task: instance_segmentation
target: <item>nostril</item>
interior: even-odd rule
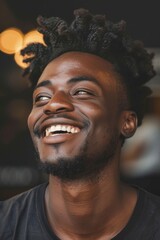
[[[44,110],[43,112],[47,115],[51,114],[52,112],[49,110]]]
[[[61,107],[54,110],[55,111],[48,109],[44,109],[44,112],[43,110],[44,114],[48,115],[55,114],[67,111],[67,109],[65,107]]]
[[[63,107],[59,108],[57,108],[55,112],[57,113],[65,111],[67,111],[67,108]]]

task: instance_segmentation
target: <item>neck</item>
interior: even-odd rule
[[[54,232],[62,239],[70,240],[71,239],[102,239],[101,236],[105,235],[109,239],[114,236],[126,225],[136,203],[136,196],[135,192],[127,187],[123,186],[117,176],[117,172],[113,174],[114,171],[109,171],[108,166],[97,179],[91,181],[87,180],[81,181],[64,182],[57,178],[52,176],[50,176],[45,198],[47,215],[49,222]],[[117,213],[119,217],[117,219]]]

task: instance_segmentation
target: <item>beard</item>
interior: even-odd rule
[[[52,161],[45,159],[40,159],[39,155],[38,150],[36,150],[36,154],[39,166],[39,169],[45,173],[55,176],[59,178],[63,181],[84,180],[93,180],[98,179],[100,174],[104,169],[111,161],[111,160],[115,154],[115,150],[118,143],[119,138],[116,134],[116,136],[112,137],[106,147],[103,151],[97,153],[96,155],[91,153],[89,155],[87,149],[88,149],[89,143],[86,141],[81,149],[79,155],[72,157],[61,156],[54,161],[53,157]]]

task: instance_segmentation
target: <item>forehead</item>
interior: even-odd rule
[[[51,80],[60,76],[66,77],[66,79],[72,77],[70,76],[75,77],[79,75],[82,76],[82,75],[94,78],[101,84],[105,84],[110,83],[108,84],[114,85],[121,82],[121,77],[115,70],[113,64],[112,64],[106,60],[98,56],[89,53],[77,52],[67,52],[69,53],[65,53],[53,60],[47,65],[39,79],[38,83],[44,80]]]

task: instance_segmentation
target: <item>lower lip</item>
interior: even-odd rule
[[[43,142],[46,144],[53,144],[62,143],[66,141],[70,140],[76,136],[77,136],[78,133],[75,133],[71,134],[56,134],[52,136],[47,136],[46,138],[46,135],[43,139]]]

